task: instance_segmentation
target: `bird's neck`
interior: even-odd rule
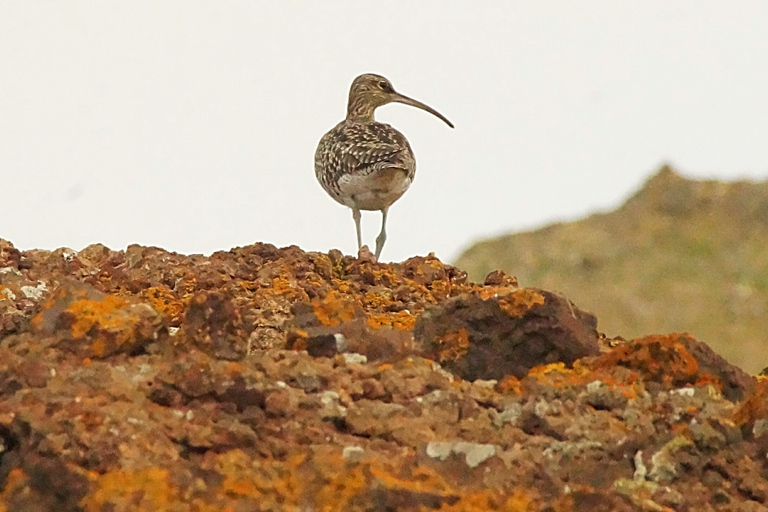
[[[350,98],[348,104],[347,119],[350,120],[363,123],[367,123],[374,122],[374,112],[377,107],[371,104],[370,102],[361,100],[358,98]]]

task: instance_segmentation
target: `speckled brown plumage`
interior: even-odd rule
[[[329,195],[338,202],[352,209],[357,231],[358,249],[362,246],[360,227],[360,210],[378,210],[382,212],[382,229],[376,240],[376,258],[380,256],[386,237],[385,225],[388,209],[409,187],[415,175],[415,158],[407,139],[390,125],[374,121],[374,111],[378,107],[391,102],[398,102],[417,107],[432,113],[453,127],[447,119],[436,111],[422,103],[395,92],[391,84],[386,78],[371,73],[356,77],[350,89],[347,117],[321,138],[315,154],[315,171],[317,179]]]
[[[341,180],[352,178],[356,176],[365,177],[388,168],[402,169],[408,179],[412,181],[415,174],[415,159],[410,145],[402,134],[387,124],[373,122],[369,123],[352,122],[345,120],[340,123],[323,137],[318,146],[315,159],[315,174],[325,190],[339,203],[349,206],[352,199],[343,194],[340,185]]]

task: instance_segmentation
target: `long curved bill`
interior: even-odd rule
[[[423,110],[432,114],[445,122],[449,127],[454,128],[454,126],[448,119],[438,112],[425,104],[413,99],[399,93],[394,93],[392,96],[392,101],[397,102],[415,107]]]

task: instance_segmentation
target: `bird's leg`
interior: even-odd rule
[[[353,218],[355,222],[358,247],[358,252],[362,248],[361,225],[361,212],[357,207],[352,209]]]
[[[377,260],[378,260],[386,240],[386,222],[388,210],[388,207],[381,210],[382,214],[382,225],[381,230],[379,234],[376,239],[376,247],[375,256]]]

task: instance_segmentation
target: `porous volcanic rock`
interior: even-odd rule
[[[502,296],[485,299],[468,294],[447,300],[441,305],[430,308],[421,315],[414,329],[414,335],[420,343],[424,355],[440,362],[444,367],[463,379],[501,379],[508,375],[523,378],[532,367],[558,362],[572,363],[579,358],[599,354],[597,323],[595,317],[576,308],[567,299],[546,291],[524,288]]]
[[[768,510],[768,383],[746,375],[693,338],[681,334],[649,336],[625,342],[600,338],[594,317],[553,292],[518,287],[514,278],[495,271],[481,285],[468,282],[464,273],[430,256],[384,265],[363,252],[357,259],[334,250],[324,254],[258,244],[206,256],[185,256],[150,247],[131,246],[118,252],[96,244],[83,250],[21,251],[0,239],[0,512],[255,511],[685,511]]]

